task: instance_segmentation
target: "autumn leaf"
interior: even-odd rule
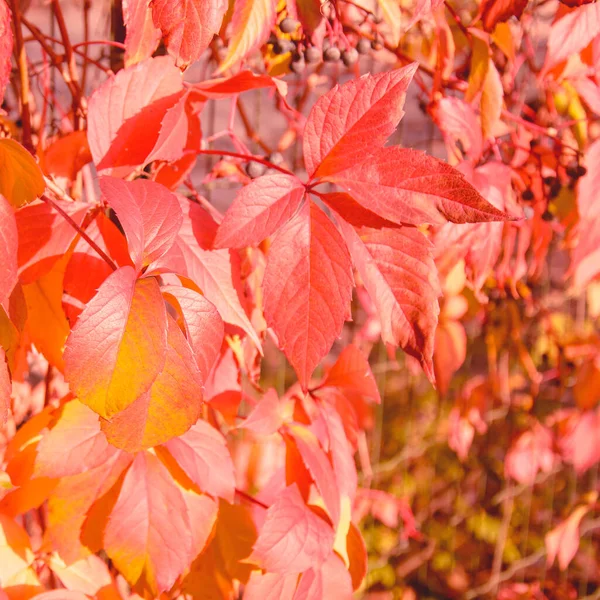
[[[558,562],[559,568],[564,571],[576,555],[579,548],[580,540],[580,524],[582,519],[591,509],[587,506],[579,506],[572,512],[570,516],[551,531],[545,537],[545,544],[547,551],[547,565],[551,566],[558,557]]]
[[[339,185],[361,205],[383,218],[398,224],[415,225],[426,223],[443,223],[447,221],[459,223],[505,220],[509,217],[487,202],[460,173],[448,164],[419,151],[394,147],[387,147],[381,149],[366,161],[324,179]]]
[[[6,422],[11,402],[11,393],[12,389],[10,377],[4,349],[0,347],[0,427],[4,426]]]
[[[233,463],[224,438],[216,429],[203,420],[199,420],[188,432],[181,436],[168,441],[163,445],[169,452],[189,477],[202,491],[217,497],[221,497],[229,502],[233,502],[235,485]]]
[[[367,229],[356,231],[348,225],[340,224],[354,263],[377,310],[382,327],[381,338],[387,344],[398,346],[418,359],[429,378],[433,380],[433,368],[432,361],[434,336],[439,312],[438,298],[440,291],[437,275],[431,254],[429,242],[418,230],[408,228],[380,231]]]
[[[170,589],[176,579],[189,564],[192,540],[187,509],[183,497],[166,468],[154,454],[143,452],[138,454],[125,475],[119,494],[104,531],[104,544],[107,553],[115,565],[131,584],[135,584],[141,577],[155,594]]]
[[[153,23],[153,15],[150,0],[122,0],[123,20],[126,29],[125,46],[125,66],[129,67],[151,57],[160,42],[161,32]]]
[[[404,68],[375,75],[365,75],[359,79],[334,88],[316,102],[306,122],[303,140],[303,153],[307,172],[310,178],[330,178],[356,164],[364,161],[368,156],[376,153],[395,129],[404,114],[403,107],[408,87],[418,66],[414,63]],[[369,145],[365,144],[365,139],[369,139]]]
[[[330,220],[316,204],[309,202],[277,233],[272,242],[263,283],[265,294],[265,317],[277,336],[281,347],[295,370],[302,385],[306,386],[315,367],[330,349],[341,329],[344,321],[350,317],[350,305],[353,283],[350,258],[342,238]]]
[[[322,564],[332,549],[334,536],[331,526],[311,510],[304,502],[295,483],[285,489],[267,511],[265,522],[254,545],[250,560],[258,561],[262,567],[273,573],[297,573]]]
[[[352,583],[350,575],[339,556],[335,553],[331,553],[325,562],[318,567],[314,567],[303,573],[300,579],[294,600],[319,600],[323,598],[335,597],[341,600],[351,600],[353,596]]]
[[[202,399],[202,378],[190,347],[176,323],[169,314],[167,318],[167,347],[165,361],[148,391],[141,394],[129,405],[109,419],[101,419],[101,428],[112,445],[132,453],[147,448],[155,446],[186,432],[200,418]]]
[[[11,12],[6,1],[0,4],[0,104],[2,103],[6,86],[9,82],[11,73],[11,58],[13,47],[13,37],[11,25]]]
[[[267,39],[270,31],[275,22],[276,16],[276,6],[274,0],[235,0],[234,9],[231,25],[231,35],[227,54],[219,66],[217,73],[223,73],[249,54],[255,48],[263,44]]]
[[[9,296],[17,282],[18,274],[17,253],[19,246],[18,234],[16,222],[12,207],[4,197],[0,195],[0,304],[2,304]]]
[[[257,571],[253,571],[247,584],[244,591],[244,600],[293,600],[297,585],[297,574],[283,574]]]
[[[13,139],[0,138],[0,171],[3,175],[0,179],[0,193],[13,207],[18,208],[31,202],[42,195],[46,187],[42,172],[32,155],[20,144]]]
[[[164,366],[167,352],[167,333],[166,310],[158,284],[154,278],[138,280],[132,267],[122,267],[113,273],[102,285],[93,299],[89,302],[69,335],[64,355],[65,365],[65,377],[78,398],[101,416],[108,418],[124,409],[149,390],[157,376]]]
[[[202,53],[208,46],[219,29],[227,8],[227,0],[154,0],[151,5],[154,25],[161,30],[167,49],[171,55],[175,57],[177,66],[185,67],[199,59]]]
[[[241,189],[227,211],[219,227],[214,244],[217,249],[226,247],[239,248],[256,245],[280,229],[297,211],[304,197],[305,191],[305,186],[300,180],[293,176],[281,173],[257,178]]]
[[[493,32],[496,24],[507,21],[513,16],[517,19],[520,19],[529,0],[484,0],[480,8],[483,25],[485,30],[489,32]]]

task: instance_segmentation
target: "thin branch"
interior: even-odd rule
[[[259,156],[238,153],[221,150],[199,150],[198,154],[221,156],[227,156],[244,160],[258,162],[268,167],[283,173],[294,176],[292,172],[280,166],[276,165],[265,159]]]
[[[267,509],[270,507],[257,499],[243,491],[237,488],[236,487],[235,492],[235,493],[242,498],[247,501],[261,507],[265,509]]]
[[[77,232],[97,253],[113,270],[117,270],[117,266],[113,261],[89,236],[57,203],[45,194],[40,197],[41,199],[57,211]],[[47,184],[48,180],[46,180]]]

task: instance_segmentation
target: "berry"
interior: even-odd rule
[[[541,216],[542,219],[547,222],[552,221],[554,217],[553,218],[553,214],[548,210],[545,210]]]
[[[371,50],[371,42],[368,40],[363,38],[359,40],[356,46],[356,49],[359,54],[363,55],[368,54]]]
[[[354,48],[349,48],[344,51],[341,56],[343,62],[346,67],[350,67],[357,62],[358,58],[358,51]]]
[[[265,165],[256,161],[250,161],[246,166],[246,172],[249,177],[253,179],[261,176],[265,174],[266,169]]]
[[[549,186],[552,186],[557,180],[557,178],[553,176],[548,176],[543,178],[543,183]]]
[[[282,32],[288,34],[295,32],[299,25],[299,22],[291,18],[287,17],[280,22],[279,27]]]
[[[558,196],[562,188],[562,186],[561,182],[557,179],[551,184],[549,194],[551,198]]]
[[[322,58],[322,53],[316,46],[311,46],[305,50],[304,54],[306,62],[313,64],[320,62]]]
[[[341,52],[336,46],[332,46],[323,51],[323,60],[326,62],[337,62],[341,56]]]
[[[292,41],[288,40],[281,39],[276,41],[276,42],[273,46],[273,52],[277,55],[285,54],[294,50],[295,49],[295,45]]]
[[[276,151],[270,154],[267,158],[268,161],[273,164],[279,166],[284,162],[284,158],[282,154],[280,152]]]
[[[534,198],[534,194],[532,190],[528,188],[522,192],[522,198],[523,200],[528,201],[532,200]]]
[[[582,177],[587,174],[587,169],[583,165],[579,165],[577,168],[578,173],[578,177]]]
[[[297,74],[301,73],[305,70],[306,66],[305,59],[301,54],[295,53],[295,55],[291,62],[290,67],[291,71]]]

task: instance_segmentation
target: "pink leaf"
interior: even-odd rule
[[[600,3],[591,3],[574,9],[553,24],[548,37],[548,47],[545,66],[545,71],[583,50],[600,32]]]
[[[36,476],[42,477],[59,478],[82,473],[99,466],[119,451],[110,445],[101,430],[98,415],[75,399],[68,402],[63,406],[56,425],[39,441],[35,469]]]
[[[137,269],[147,266],[165,254],[173,244],[183,221],[183,217],[177,197],[161,185],[142,179],[130,182],[110,177],[101,177],[100,188],[105,199],[115,212],[127,238],[130,254]]]
[[[211,370],[219,354],[223,340],[224,332],[224,324],[215,306],[203,296],[193,290],[179,286],[169,286],[161,287],[162,293],[171,299],[182,315],[188,341],[194,354],[203,382],[207,380]]]
[[[283,491],[267,511],[265,522],[254,545],[250,560],[257,560],[263,568],[270,572],[284,574],[301,572],[311,568],[320,566],[333,549],[334,533],[332,527],[313,512],[304,502],[298,490],[297,485],[293,484]]]
[[[127,472],[104,533],[104,544],[106,552],[117,567],[133,585],[142,575],[150,588],[158,593],[170,589],[177,578],[190,563],[192,536],[187,510],[182,495],[166,468],[155,455],[144,452],[138,454]]]
[[[7,3],[6,1],[0,2],[0,105],[4,98],[4,91],[10,79],[11,71],[11,59],[13,47],[13,37],[11,25],[12,15]]]
[[[457,223],[507,220],[507,216],[487,202],[464,177],[461,173],[446,163],[419,151],[394,147],[384,147],[374,154],[367,160],[324,179],[338,184],[365,208],[394,223],[413,225],[451,221]]]
[[[293,600],[321,600],[327,598],[334,598],[337,600],[352,600],[353,596],[352,582],[351,577],[340,557],[332,553],[323,564],[310,569],[303,574],[300,580]]]
[[[578,506],[568,518],[556,527],[545,536],[545,544],[547,552],[547,562],[548,566],[552,565],[557,557],[560,570],[565,570],[573,559],[579,549],[580,537],[579,527],[582,519],[589,510],[589,506]]]
[[[195,93],[205,98],[215,99],[231,97],[245,91],[274,87],[278,90],[281,95],[285,96],[287,92],[287,85],[283,80],[274,78],[265,74],[258,74],[246,69],[228,77],[216,78],[193,84],[192,88]]]
[[[249,581],[244,590],[243,600],[293,600],[294,594],[296,589],[298,577],[295,573],[286,574],[272,573],[262,573],[258,571],[252,571]]]
[[[273,388],[270,388],[258,402],[248,417],[243,422],[240,426],[241,428],[248,429],[260,435],[269,435],[275,433],[280,428],[284,421],[282,407],[282,402]]]
[[[223,498],[229,502],[233,502],[235,485],[233,465],[231,457],[224,438],[217,430],[205,421],[199,420],[190,430],[180,437],[169,440],[164,446],[190,478],[204,492]]]
[[[454,97],[445,97],[440,100],[437,105],[435,115],[437,123],[442,132],[447,143],[453,147],[456,142],[460,141],[468,157],[476,162],[481,156],[483,145],[483,141],[481,133],[481,128],[474,110],[469,104],[458,98]]]
[[[228,247],[233,248],[240,248],[256,245],[277,231],[294,215],[303,199],[305,191],[305,185],[294,176],[278,173],[257,178],[241,189],[227,211],[219,227],[215,240],[215,247],[220,248]]]
[[[160,29],[165,40],[165,44],[170,54],[175,57],[177,66],[184,67],[199,59],[203,51],[208,47],[214,36],[219,31],[227,6],[226,0],[152,0],[152,15],[155,26]]]
[[[356,268],[377,310],[382,329],[381,336],[384,343],[401,347],[420,361],[429,378],[433,378],[432,360],[435,330],[439,312],[438,298],[440,291],[437,273],[430,252],[430,243],[418,230],[409,228],[375,230],[366,228],[358,232],[348,224],[340,222],[343,234],[346,240]]]
[[[122,0],[123,19],[126,29],[125,48],[125,66],[128,67],[151,57],[158,46],[161,36],[161,31],[154,26],[152,18],[151,0]]]
[[[306,386],[315,367],[330,349],[342,328],[344,321],[350,317],[350,305],[353,283],[350,258],[342,237],[324,212],[315,203],[309,202],[274,236],[269,255],[263,283],[265,296],[265,318],[277,335],[280,345],[296,372],[302,386]]]
[[[4,197],[0,195],[0,304],[2,304],[10,295],[18,279],[18,271],[17,254],[19,245],[17,225],[14,213],[12,207]]]
[[[337,86],[319,99],[310,113],[305,126],[303,148],[305,164],[309,177],[324,177],[333,175],[363,161],[381,147],[397,126],[404,113],[403,107],[407,89],[417,68],[415,63],[403,68],[375,75],[365,75],[340,87]]]
[[[505,463],[505,471],[506,475],[525,485],[533,485],[539,471],[546,473],[550,472],[555,464],[555,457],[552,449],[553,443],[551,432],[537,422],[532,429],[523,433],[511,447],[506,456]]]
[[[600,461],[600,445],[596,443],[600,433],[600,413],[596,410],[589,410],[582,413],[575,414],[569,422],[567,432],[562,440],[560,445],[561,451],[565,459],[573,464],[577,473],[581,474]]]

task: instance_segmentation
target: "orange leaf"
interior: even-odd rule
[[[32,155],[20,144],[14,140],[3,137],[0,141],[0,195],[4,196],[14,207],[19,207],[29,203],[43,194],[46,187],[42,172]]]

